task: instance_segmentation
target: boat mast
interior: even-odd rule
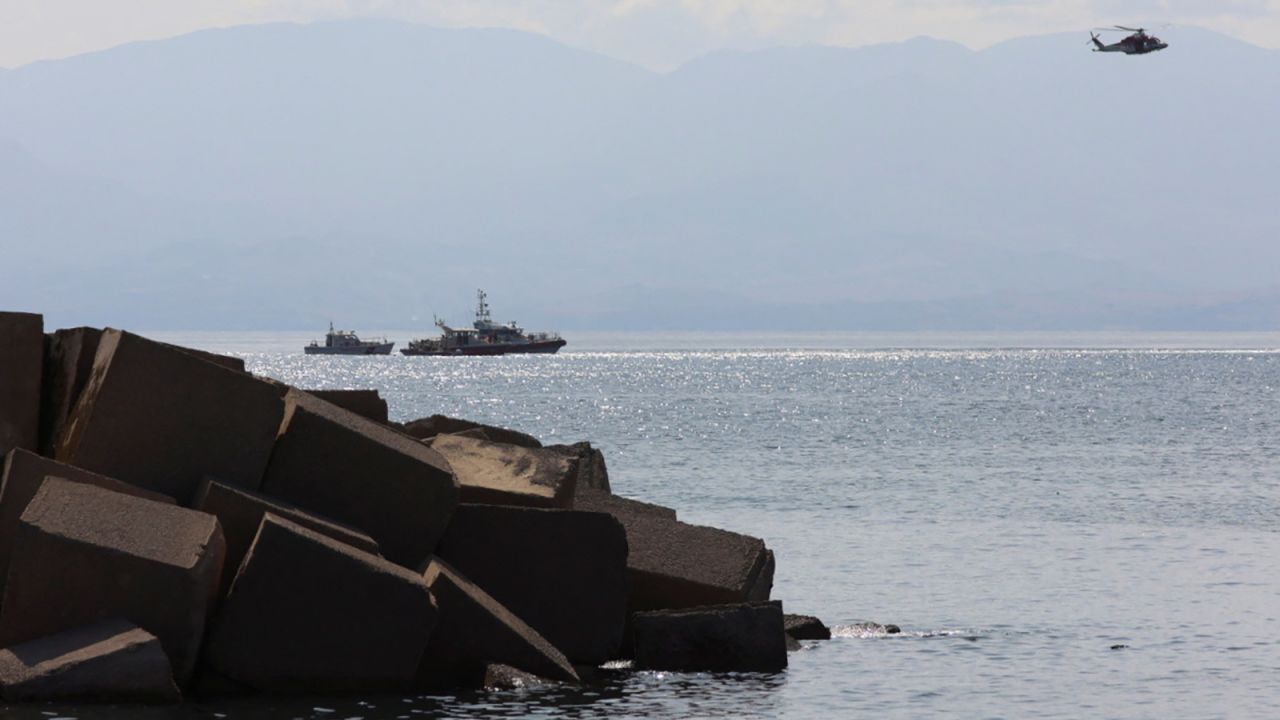
[[[487,323],[491,322],[489,310],[486,299],[487,295],[483,289],[477,289],[478,304],[476,314],[476,323]]]

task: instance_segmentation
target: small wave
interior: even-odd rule
[[[861,639],[957,637],[972,641],[980,639],[983,635],[971,629],[909,630],[902,630],[893,625],[884,625],[876,623],[856,623],[844,625],[836,625],[831,627],[832,638],[854,638]]]

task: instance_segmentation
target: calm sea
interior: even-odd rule
[[[520,717],[640,717],[1273,718],[1280,710],[1280,334],[1125,335],[663,334],[582,334],[559,355],[491,358],[309,358],[300,352],[309,334],[156,333],[162,339],[243,355],[252,371],[308,388],[378,388],[397,420],[444,413],[517,428],[554,443],[588,439],[605,451],[614,492],[676,507],[683,519],[762,536],[778,555],[774,593],[789,611],[819,615],[839,636],[791,655],[791,668],[778,676],[629,673],[587,690],[480,694],[459,698],[392,697],[223,703],[150,712],[155,717],[305,718]],[[41,708],[72,717],[137,716],[131,709]],[[901,636],[875,635],[849,627],[866,620],[899,624]],[[400,348],[412,333],[390,333]]]

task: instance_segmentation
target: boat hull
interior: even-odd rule
[[[390,355],[395,343],[379,343],[353,347],[330,347],[314,345],[304,347],[304,352],[309,355]]]
[[[401,353],[407,356],[484,356],[514,354],[552,354],[568,343],[562,339],[524,343],[492,344],[480,344],[440,349],[417,349],[412,347],[401,349]]]

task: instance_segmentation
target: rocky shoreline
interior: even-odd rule
[[[245,372],[242,360],[162,343],[116,329],[74,328],[45,333],[41,315],[0,312],[0,645],[0,698],[7,702],[73,699],[170,703],[193,697],[273,693],[411,692],[587,681],[600,665],[628,659],[636,669],[779,672],[797,641],[831,636],[817,619],[784,616],[781,602],[771,599],[775,558],[760,538],[679,521],[676,510],[613,494],[603,454],[587,442],[547,446],[522,432],[439,415],[403,423],[392,422],[376,390],[303,390]]]

